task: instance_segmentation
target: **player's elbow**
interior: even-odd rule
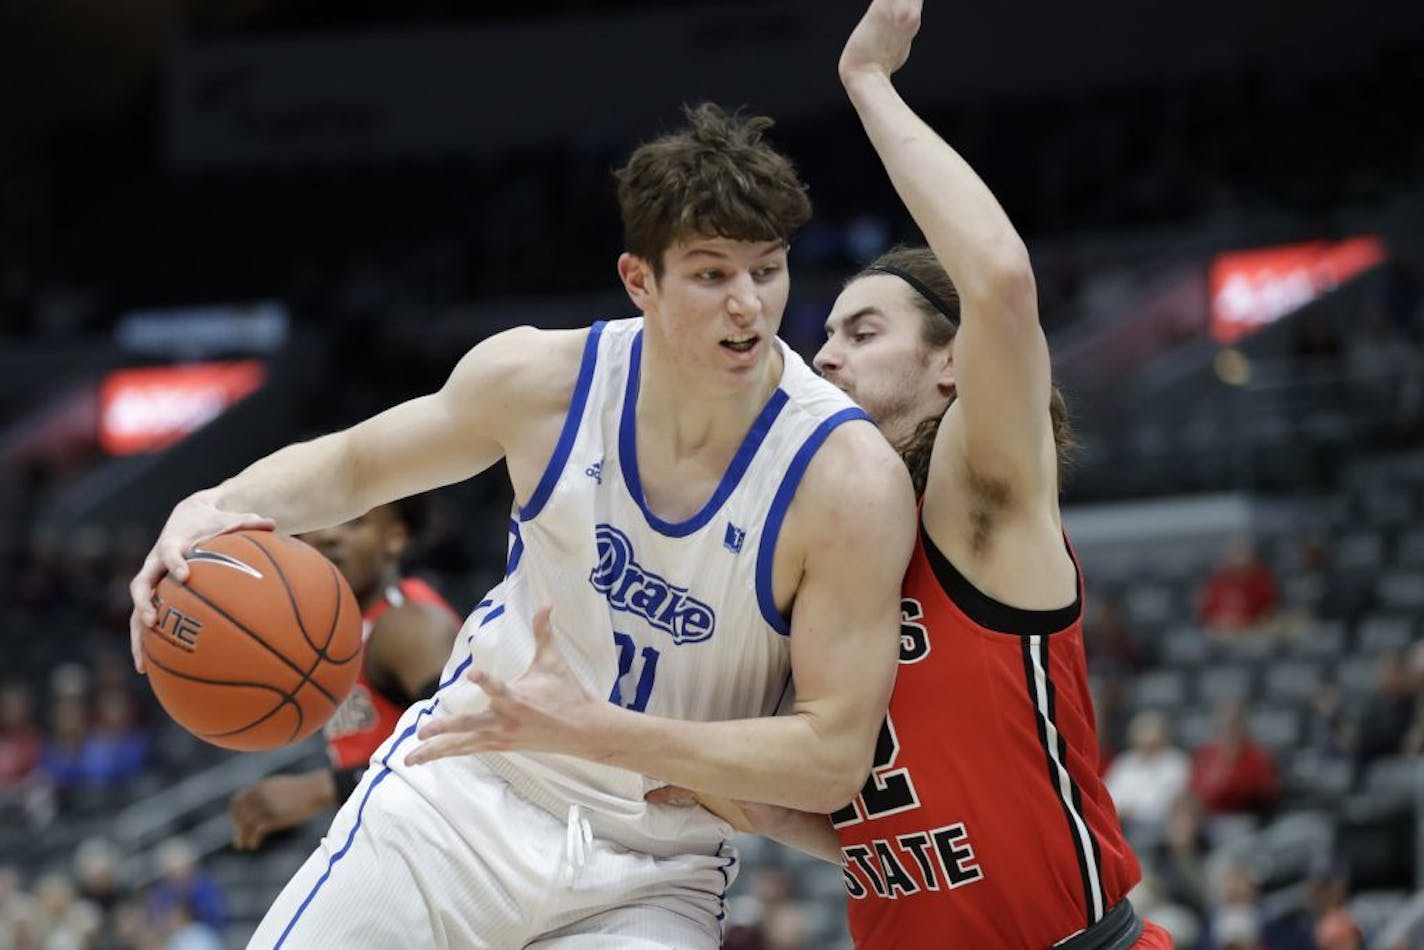
[[[824,814],[833,812],[843,807],[860,792],[871,769],[873,749],[868,750],[862,755],[858,749],[836,755],[833,760],[826,763],[818,778],[807,790],[808,801],[800,806],[803,810]]]
[[[860,793],[869,770],[867,762],[867,768],[864,773],[856,772],[847,775],[858,775],[858,778],[839,776],[835,779],[826,783],[823,794],[819,794],[814,807],[807,809],[822,814],[830,814],[846,806]]]
[[[985,250],[984,258],[977,262],[972,285],[963,289],[970,295],[994,304],[993,310],[998,313],[1025,313],[1036,314],[1036,283],[1029,254],[1021,238],[1016,234],[1008,234]]]

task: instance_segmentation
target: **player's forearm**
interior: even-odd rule
[[[839,839],[827,815],[774,806],[746,806],[743,811],[756,823],[755,831],[779,843],[836,865],[842,863]]]
[[[235,513],[249,511],[273,519],[282,532],[296,533],[341,523],[362,514],[371,507],[357,490],[355,466],[341,432],[310,441],[290,445],[254,462],[241,472],[209,490],[209,500],[221,510]]]
[[[887,75],[877,71],[863,71],[841,76],[844,86],[898,194],[965,299],[1002,293],[1005,283],[1013,287],[1033,276],[1024,242],[996,198],[967,162],[907,105]]]
[[[809,812],[827,813],[844,805],[856,795],[871,765],[873,735],[851,737],[840,730],[818,729],[805,714],[715,722],[697,722],[651,716],[609,705],[607,722],[601,725],[606,762],[663,781],[716,796],[777,805]]]

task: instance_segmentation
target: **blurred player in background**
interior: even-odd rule
[[[389,735],[407,707],[434,694],[459,627],[459,617],[429,584],[418,578],[401,576],[401,558],[423,525],[423,498],[416,497],[380,506],[344,524],[307,533],[301,537],[333,562],[346,578],[362,610],[365,651],[355,687],[323,729],[332,767],[300,774],[270,776],[235,794],[229,806],[234,826],[234,848],[254,851],[269,835],[303,824],[325,809],[337,807],[347,799],[365,771],[374,752]]]

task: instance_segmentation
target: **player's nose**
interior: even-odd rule
[[[732,282],[727,295],[726,308],[728,314],[740,328],[747,326],[760,316],[762,309],[761,300],[756,287],[749,275],[745,275]]]
[[[840,369],[843,364],[843,358],[839,348],[831,338],[818,351],[813,358],[813,365],[817,372],[824,376],[835,372]]]

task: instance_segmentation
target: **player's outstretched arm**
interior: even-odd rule
[[[504,441],[535,410],[549,401],[550,380],[559,378],[541,357],[550,349],[540,344],[541,330],[517,328],[486,339],[466,354],[439,391],[395,406],[349,429],[286,447],[259,460],[216,487],[197,492],[177,505],[129,588],[134,607],[130,627],[135,667],[142,673],[141,632],[157,620],[152,598],[157,582],[169,571],[181,582],[188,575],[183,556],[205,539],[243,528],[272,528],[295,533],[342,523],[381,504],[470,477],[498,461],[505,454]]]
[[[793,504],[781,544],[793,543],[801,554],[802,573],[791,615],[791,661],[797,701],[790,715],[720,722],[694,722],[636,713],[589,694],[570,673],[557,647],[546,609],[535,617],[536,654],[528,669],[509,684],[479,669],[466,674],[491,697],[488,709],[431,721],[419,731],[422,744],[405,760],[412,765],[455,754],[515,750],[556,752],[610,764],[713,796],[780,805],[804,811],[828,813],[854,798],[869,771],[879,728],[889,699],[899,649],[900,585],[913,545],[915,525],[913,492],[903,463],[870,425],[849,424],[835,431],[810,466]],[[576,624],[579,618],[558,618],[561,623]]]
[[[967,460],[973,477],[1001,486],[1014,498],[1040,498],[1057,486],[1049,413],[1051,386],[1048,347],[1038,319],[1036,289],[1026,246],[997,200],[972,168],[904,103],[890,78],[906,61],[920,24],[922,0],[874,0],[846,43],[839,65],[841,80],[897,192],[958,289],[961,302],[961,324],[955,345],[954,364],[958,402],[951,410],[945,436],[963,440],[957,459]],[[937,465],[948,461],[949,453],[936,453]]]

